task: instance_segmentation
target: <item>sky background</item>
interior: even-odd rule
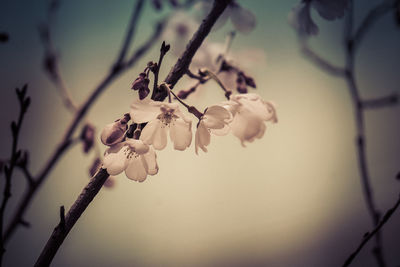
[[[170,144],[158,154],[159,173],[140,184],[127,179],[124,174],[119,175],[113,188],[103,188],[72,230],[53,261],[54,266],[339,266],[356,247],[364,233],[371,229],[371,221],[366,209],[360,185],[354,141],[355,130],[350,97],[344,81],[326,74],[306,60],[300,53],[295,33],[288,23],[288,14],[297,1],[293,0],[271,1],[240,1],[242,6],[252,11],[257,18],[257,27],[248,35],[237,34],[229,54],[235,61],[244,66],[257,83],[256,93],[277,104],[279,123],[267,126],[265,136],[244,148],[234,136],[212,137],[208,153],[194,154],[194,144],[184,152],[174,151]],[[2,126],[0,142],[0,159],[8,158],[11,145],[10,122],[18,116],[18,106],[14,89],[28,82],[32,103],[23,125],[19,147],[30,150],[30,165],[33,175],[40,170],[61,138],[72,116],[64,107],[57,91],[42,69],[43,48],[39,40],[37,27],[44,20],[47,1],[1,0],[0,5],[0,31],[9,32],[10,42],[0,45],[0,121]],[[130,1],[74,1],[62,1],[53,30],[53,39],[59,55],[62,74],[75,100],[80,104],[107,73],[118,52],[134,2]],[[32,266],[57,223],[60,206],[70,207],[89,180],[88,169],[95,155],[82,153],[82,145],[76,145],[63,156],[35,197],[25,217],[33,226],[29,229],[19,228],[8,245],[4,260],[5,266]],[[400,106],[366,111],[367,159],[377,205],[381,211],[388,210],[398,198],[400,185],[395,177],[400,169]],[[356,75],[362,98],[372,98],[400,92],[399,81],[400,35],[392,14],[388,14],[374,25],[364,40],[356,57]],[[90,110],[88,117],[99,129],[129,111],[129,104],[138,96],[130,90],[131,83],[150,60],[157,60],[160,41],[134,67],[112,83]],[[311,41],[312,47],[334,63],[343,65],[342,20],[326,23],[313,11],[312,16],[320,27],[320,35]],[[384,228],[383,241],[387,261],[393,266],[400,265],[400,213],[396,212]],[[135,38],[132,51],[143,43],[150,34],[155,21],[171,11],[167,8],[161,13],[155,12],[147,2]],[[211,82],[186,102],[202,108],[224,100],[223,93]],[[13,182],[13,195],[5,215],[9,218],[26,186],[20,171],[15,171]],[[354,262],[353,266],[375,266],[369,243]],[[356,1],[356,25],[378,1]],[[232,23],[210,34],[207,43],[223,43],[227,33],[232,30]],[[161,68],[161,78],[165,78],[177,58],[170,52]],[[187,89],[190,83],[183,79],[175,88]],[[173,42],[175,37],[168,32],[162,37]]]

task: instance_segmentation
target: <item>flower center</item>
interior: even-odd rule
[[[173,110],[167,110],[165,111],[157,117],[162,123],[163,124],[162,127],[169,127],[170,123],[178,118],[173,112]]]
[[[127,159],[136,158],[140,157],[139,156],[139,154],[138,153],[134,151],[134,149],[128,146],[127,145],[124,149],[124,153]]]

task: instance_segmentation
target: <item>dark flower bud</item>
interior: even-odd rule
[[[220,72],[229,72],[235,69],[234,68],[230,63],[229,63],[225,60],[223,60],[220,68]]]
[[[237,76],[236,84],[237,86],[237,90],[240,94],[244,94],[248,92],[247,87],[245,80],[245,78],[242,72],[239,72]]]
[[[127,129],[127,125],[124,121],[124,119],[120,119],[115,122],[107,125],[104,128],[101,133],[101,141],[104,145],[111,146],[120,142],[124,139],[125,133]]]
[[[139,99],[142,100],[147,97],[147,96],[150,92],[150,89],[147,87],[139,90]]]
[[[256,88],[256,85],[254,79],[252,77],[245,75],[242,71],[241,73],[243,76],[245,80],[246,85],[247,85],[253,88]]]
[[[160,49],[161,54],[165,55],[170,49],[170,45],[168,44],[167,46],[164,40],[163,42]]]
[[[80,139],[83,143],[83,147],[84,153],[88,153],[93,146],[94,145],[95,131],[95,127],[92,125],[88,123],[83,128],[80,137]]]
[[[138,78],[136,78],[132,85],[132,89],[136,91],[137,89],[139,92],[139,96],[140,100],[141,100],[147,97],[147,96],[150,92],[150,90],[148,87],[150,81],[147,77],[146,73],[140,73]]]
[[[132,84],[132,85],[131,89],[136,90],[138,90],[143,87],[144,83],[144,79],[145,81],[147,74],[143,72],[144,73],[140,73],[139,75]]]

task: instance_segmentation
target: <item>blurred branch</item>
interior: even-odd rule
[[[367,161],[364,112],[362,105],[362,101],[359,91],[360,93],[355,77],[355,56],[353,28],[354,10],[353,1],[349,1],[349,10],[348,14],[345,18],[344,30],[345,36],[345,47],[346,69],[346,73],[345,78],[352,101],[357,133],[356,138],[357,156],[360,175],[366,205],[374,226],[378,225],[381,216],[380,212],[377,208],[375,203],[373,191],[371,185]],[[375,246],[373,250],[373,254],[379,267],[385,267],[386,265],[383,253],[381,234],[378,232],[375,236]]]
[[[56,226],[47,243],[41,253],[34,266],[49,266],[54,257],[68,234],[77,221],[100,190],[105,182],[109,176],[106,170],[101,168],[88,184],[83,190],[66,215],[64,215],[64,209],[63,205],[60,209],[60,223]]]
[[[326,72],[334,76],[340,76],[345,80],[352,100],[353,110],[356,127],[356,143],[358,164],[365,202],[374,226],[378,226],[380,219],[380,213],[376,206],[370,181],[366,156],[365,124],[364,119],[364,110],[370,108],[376,108],[388,106],[396,104],[399,101],[397,95],[392,95],[385,97],[369,100],[362,100],[355,76],[355,52],[361,43],[365,35],[374,23],[382,16],[395,7],[396,0],[387,0],[382,2],[372,9],[364,19],[359,27],[354,34],[353,17],[353,1],[350,0],[348,13],[345,18],[344,28],[345,48],[345,56],[346,62],[344,68],[336,67],[313,51],[308,45],[305,39],[300,38],[300,43],[302,51],[312,63],[319,67]],[[375,237],[375,245],[373,252],[379,266],[384,267],[386,264],[384,259],[380,231],[373,234]]]
[[[393,207],[386,212],[382,219],[371,232],[367,232],[364,236],[361,242],[355,251],[348,257],[343,265],[343,267],[349,266],[354,259],[359,253],[361,250],[373,236],[375,236],[380,230],[387,222],[388,221],[399,206],[400,204],[400,195],[399,198]]]
[[[20,110],[17,122],[12,121],[11,125],[12,139],[13,139],[12,143],[10,161],[4,166],[5,178],[5,182],[2,201],[0,209],[0,266],[2,265],[2,261],[5,250],[5,238],[3,234],[4,215],[5,211],[8,201],[11,196],[11,180],[13,173],[14,169],[17,165],[17,163],[21,156],[21,150],[18,150],[18,140],[24,117],[30,104],[30,97],[26,97],[27,85],[25,84],[20,91],[17,87],[16,92],[19,102]]]
[[[357,49],[363,38],[365,35],[378,19],[389,12],[390,11],[395,9],[397,0],[384,0],[372,9],[371,9],[367,15],[363,20],[359,27],[356,31],[354,35],[354,48]]]
[[[334,76],[344,77],[345,73],[345,69],[334,65],[325,59],[323,58],[311,49],[306,41],[307,40],[300,40],[301,51],[306,57],[306,58],[326,72]]]
[[[398,95],[394,93],[390,95],[378,98],[365,100],[362,101],[362,107],[365,109],[373,109],[386,107],[391,106],[398,104],[399,100],[398,99]]]
[[[55,14],[59,6],[59,2],[55,0],[49,2],[49,6],[47,12],[47,21],[39,26],[39,36],[42,43],[44,47],[44,57],[43,66],[45,70],[56,87],[60,92],[63,102],[67,109],[72,112],[77,112],[77,105],[73,100],[70,92],[65,83],[65,82],[60,73],[60,68],[59,66],[57,53],[54,47],[53,42],[51,36],[51,30],[50,26],[54,24]]]
[[[34,182],[28,189],[24,195],[4,234],[4,240],[8,241],[11,236],[19,225],[24,221],[23,217],[32,199],[50,172],[61,157],[72,143],[72,137],[78,126],[90,108],[104,90],[118,77],[136,63],[138,59],[151,48],[160,35],[163,29],[161,24],[158,24],[153,35],[151,36],[149,40],[136,50],[131,58],[127,59],[123,58],[121,62],[120,57],[121,52],[126,56],[126,50],[129,45],[125,45],[126,41],[131,41],[132,37],[125,37],[121,50],[118,54],[111,70],[95,88],[89,96],[77,109],[76,113],[59,144],[38,175],[35,177]],[[135,16],[136,12],[134,8],[133,15],[137,20],[130,19],[130,24],[135,24],[128,27],[136,27],[138,16]],[[134,32],[134,30],[129,30],[127,34],[132,31]]]

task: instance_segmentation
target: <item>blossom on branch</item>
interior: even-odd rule
[[[127,177],[135,181],[142,182],[146,179],[147,175],[154,175],[158,173],[158,168],[155,151],[142,141],[129,138],[125,141],[112,146],[106,151],[103,163],[103,168],[111,175],[118,175],[124,171]]]
[[[181,112],[177,103],[166,103],[150,100],[141,100],[143,101],[136,100],[131,105],[131,109],[130,113],[132,120],[136,123],[144,123],[148,122],[141,133],[140,139],[144,141],[147,144],[152,145],[157,150],[161,150],[165,148],[167,144],[167,133],[169,129],[171,141],[174,143],[174,149],[179,150],[184,150],[190,146],[192,138],[191,124],[192,122]]]
[[[262,138],[266,129],[265,122],[270,121],[273,123],[277,123],[277,117],[275,107],[271,102],[263,100],[259,95],[251,93],[247,94],[231,95],[230,100],[224,103],[224,106],[233,114],[233,121],[229,124],[233,134],[241,141],[242,146],[245,146],[245,141],[252,142],[257,138]]]
[[[210,137],[211,137],[210,133],[221,136],[225,135],[229,132],[229,128],[228,124],[232,119],[232,114],[228,110],[221,106],[213,105],[205,110],[204,114],[199,121],[197,126],[197,130],[195,136],[195,151],[198,155],[198,148],[200,148],[205,152],[207,152],[206,146],[210,145]]]

